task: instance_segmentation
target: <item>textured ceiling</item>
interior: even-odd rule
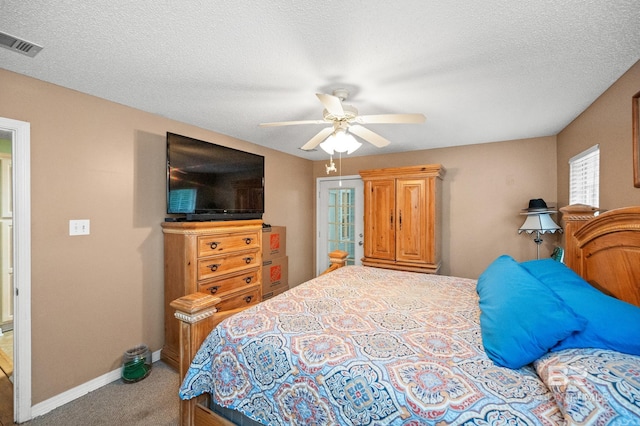
[[[328,158],[322,151],[307,152],[297,149],[323,127],[314,125],[262,128],[258,123],[275,121],[321,119],[322,107],[314,93],[330,93],[341,86],[351,91],[348,101],[363,114],[423,112],[427,117],[426,124],[366,126],[393,142],[382,150],[365,143],[354,155],[365,155],[555,135],[574,119],[640,58],[640,0],[567,0],[545,1],[482,0],[450,1],[408,0],[326,1],[228,0],[207,1],[137,0],[46,1],[0,0],[0,30],[45,47],[34,59],[0,48],[0,67],[86,93],[313,160]]]

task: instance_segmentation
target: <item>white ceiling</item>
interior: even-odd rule
[[[354,155],[368,155],[553,135],[563,129],[640,58],[640,0],[478,0],[452,1],[415,0],[399,1],[377,0],[348,1],[244,0],[76,0],[42,1],[0,0],[0,30],[45,47],[34,59],[5,49],[0,49],[0,67],[86,93],[313,160],[327,159],[323,152],[306,152],[298,149],[323,127],[312,125],[265,128],[257,126],[261,122],[320,119],[322,107],[315,95],[343,87],[352,91],[348,101],[363,114],[423,112],[428,118],[425,124],[366,126],[393,142],[382,150],[365,143]]]

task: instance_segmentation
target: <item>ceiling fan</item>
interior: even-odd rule
[[[343,102],[348,96],[349,92],[345,89],[335,89],[332,95],[317,93],[316,95],[324,107],[322,120],[285,121],[281,122],[263,123],[259,125],[266,127],[305,124],[332,124],[332,126],[323,129],[299,149],[308,151],[313,150],[324,141],[328,142],[330,136],[334,136],[334,140],[346,139],[349,133],[357,136],[379,148],[387,146],[390,141],[365,127],[361,124],[405,124],[424,123],[426,118],[422,113],[396,114],[359,115],[356,108]],[[338,148],[335,143],[328,146],[320,146],[332,155],[334,151],[351,153],[361,145],[351,137],[351,142]]]

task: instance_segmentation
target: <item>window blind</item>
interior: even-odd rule
[[[600,161],[599,148],[599,144],[594,146],[569,159],[570,173],[570,195],[570,204],[583,204],[595,207],[599,207],[599,165]]]

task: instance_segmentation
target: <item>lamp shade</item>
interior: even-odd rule
[[[539,214],[527,214],[526,220],[520,228],[519,227],[518,233],[526,232],[526,233],[530,234],[534,232],[538,232],[540,234],[549,233],[562,232],[562,228],[554,222],[549,213],[541,213]]]

